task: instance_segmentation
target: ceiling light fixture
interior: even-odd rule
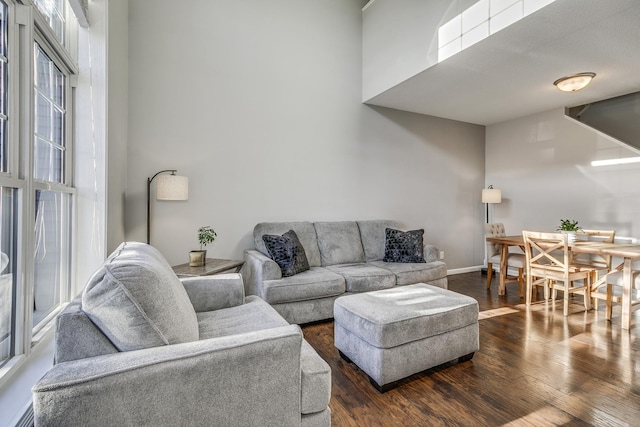
[[[574,92],[582,89],[587,86],[590,82],[596,75],[595,73],[591,72],[583,72],[561,78],[557,80],[553,83],[559,90],[566,92]]]

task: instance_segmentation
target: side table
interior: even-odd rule
[[[188,277],[212,275],[228,271],[229,270],[235,269],[235,272],[239,272],[245,261],[239,260],[232,260],[222,259],[206,258],[205,266],[191,267],[188,263],[172,266],[172,268],[178,277]]]

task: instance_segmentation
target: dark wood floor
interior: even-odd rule
[[[407,378],[394,390],[381,394],[370,384],[365,372],[341,359],[333,343],[333,321],[304,326],[303,331],[308,341],[331,366],[333,376],[331,406],[333,426],[504,426],[572,426],[586,425],[609,426],[640,426],[640,309],[634,313],[631,331],[620,330],[620,307],[615,305],[613,322],[606,321],[602,302],[598,311],[584,312],[581,295],[575,296],[568,318],[562,316],[562,302],[533,304],[528,310],[518,295],[516,283],[509,284],[507,297],[498,297],[496,280],[490,290],[486,290],[486,277],[476,273],[449,276],[449,289],[478,299],[481,314],[480,327],[480,349],[471,361],[436,368]]]

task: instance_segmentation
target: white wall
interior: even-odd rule
[[[109,173],[107,177],[107,232],[106,250],[109,255],[125,238],[125,199],[127,175],[128,106],[128,0],[108,1],[108,41],[107,56],[108,104],[107,108],[108,126],[107,131],[108,145],[107,161]]]
[[[180,9],[170,0],[137,0],[129,3],[129,133],[126,208],[126,239],[145,241],[145,180],[161,169],[174,169],[190,178],[190,194],[188,202],[152,202],[152,244],[160,249],[172,264],[187,262],[189,250],[197,248],[196,231],[199,226],[212,225],[219,237],[209,248],[209,256],[240,258],[245,248],[253,247],[252,228],[259,221],[314,220],[396,219],[411,227],[425,227],[427,240],[443,248],[450,269],[481,264],[484,250],[482,240],[483,209],[479,193],[484,184],[484,127],[380,108],[372,108],[361,104],[361,32],[361,0],[328,0],[317,2],[286,0],[229,2],[221,0],[193,1]]]
[[[107,0],[96,0],[91,2],[88,12],[88,18],[91,26],[87,29],[79,28],[78,61],[80,72],[76,94],[75,174],[75,185],[77,189],[77,226],[75,239],[79,250],[75,251],[76,264],[76,272],[72,296],[77,294],[105,257],[105,244],[106,222],[105,208],[106,204],[106,112],[105,107],[107,92],[105,69],[106,59],[105,43],[106,39],[106,16]]]
[[[619,145],[611,138],[564,117],[564,110],[558,109],[487,127],[486,132],[486,183],[502,190],[503,204],[495,205],[494,220],[505,224],[508,233],[516,234],[525,229],[552,231],[559,225],[560,219],[576,219],[583,228],[612,228],[616,230],[616,237],[627,237],[640,238],[640,187],[636,184],[640,179],[640,164],[600,167],[591,167],[591,161],[621,157],[637,156],[637,154]]]
[[[362,100],[367,101],[413,76],[438,63],[438,31],[440,26],[444,24],[476,2],[478,0],[376,0],[368,3],[363,10],[363,47],[362,51],[363,65],[363,89]]]

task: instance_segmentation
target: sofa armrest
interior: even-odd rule
[[[244,263],[241,272],[245,282],[245,293],[248,295],[257,295],[264,299],[263,284],[264,280],[277,280],[282,278],[282,273],[280,268],[277,263],[257,250],[245,250],[244,255]]]
[[[439,260],[439,251],[437,247],[436,246],[428,244],[424,246],[424,256],[425,260],[427,263]]]
[[[264,426],[265,420],[277,426],[299,426],[301,421],[300,400],[300,360],[302,333],[297,325],[282,327],[218,338],[107,355],[61,363],[53,367],[32,389],[36,426],[80,425],[107,426],[114,425],[225,425]]]
[[[188,277],[180,279],[196,312],[204,312],[241,305],[244,301],[244,287],[242,277],[239,273],[231,273],[212,276]]]

